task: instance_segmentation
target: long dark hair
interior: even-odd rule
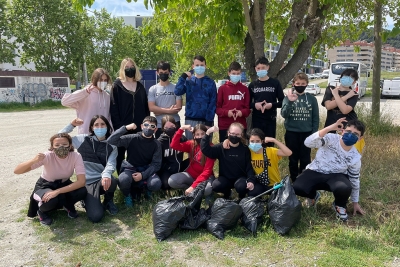
[[[207,127],[205,125],[201,124],[197,124],[193,129],[192,133],[194,138],[195,132],[198,130],[202,130],[200,131],[206,132],[207,131]],[[190,158],[190,160],[192,160],[194,156],[194,153],[196,146],[199,146],[195,140],[192,140],[192,148],[190,154],[189,152]],[[202,166],[204,166],[206,161],[206,157],[201,151],[202,155],[201,158],[201,162],[200,162]],[[202,150],[198,150],[200,151]]]
[[[106,139],[111,135],[112,129],[111,125],[108,120],[107,118],[106,118],[102,115],[97,115],[93,116],[90,122],[89,127],[89,135],[93,136],[95,135],[93,130],[93,126],[96,120],[98,119],[102,119],[105,123],[107,127],[107,131],[105,137]]]

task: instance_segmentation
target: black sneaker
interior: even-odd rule
[[[73,208],[69,210],[64,206],[63,208],[66,212],[67,210],[68,216],[69,218],[74,219],[78,217],[78,214],[74,207]]]
[[[37,214],[38,216],[41,224],[44,225],[48,226],[52,224],[53,220],[52,218],[47,215],[47,213],[43,212],[42,213],[39,209],[37,212]]]
[[[112,215],[116,215],[118,213],[118,209],[115,204],[114,204],[112,200],[111,201],[107,201],[109,202],[105,205],[105,209]]]

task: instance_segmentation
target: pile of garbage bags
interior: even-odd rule
[[[206,184],[205,182],[199,184],[192,193],[188,196],[175,197],[170,199],[161,201],[155,205],[152,215],[154,233],[157,240],[162,241],[169,237],[176,228],[191,230],[195,230],[203,226],[212,234],[219,239],[224,239],[226,231],[235,227],[240,220],[243,226],[255,236],[257,233],[257,227],[262,223],[267,208],[270,220],[273,227],[276,232],[282,235],[289,233],[290,229],[300,220],[301,212],[301,203],[296,196],[288,178],[286,178],[281,181],[282,186],[272,192],[267,204],[259,198],[254,198],[248,197],[241,200],[239,204],[234,201],[221,198],[216,199],[212,207],[207,210],[201,208],[201,204],[203,197]]]

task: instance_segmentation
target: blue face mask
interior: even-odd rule
[[[259,70],[258,72],[257,70],[257,75],[260,79],[261,78],[265,77],[268,73],[268,71],[266,70]]]
[[[354,81],[353,78],[352,78],[349,76],[342,76],[344,77],[340,78],[340,82],[342,86],[348,87],[352,85]]]
[[[231,82],[235,84],[240,81],[241,77],[241,75],[229,75],[230,79]]]
[[[105,136],[107,132],[107,128],[94,128],[93,131],[95,135],[99,138],[101,138]]]
[[[257,152],[262,148],[262,144],[260,143],[249,143],[248,147],[250,147],[248,148],[255,152]]]
[[[205,66],[195,66],[194,69],[195,73],[200,75],[204,74],[205,70]]]
[[[344,133],[342,137],[343,143],[347,146],[351,146],[355,144],[356,142],[357,144],[358,138],[355,134],[351,133]]]

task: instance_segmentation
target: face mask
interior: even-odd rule
[[[154,130],[150,128],[146,128],[142,129],[143,134],[147,137],[151,137],[154,133]]]
[[[228,139],[232,144],[236,144],[240,142],[241,138],[237,136],[234,136],[230,135],[229,134]]]
[[[99,89],[104,90],[106,88],[107,84],[107,82],[99,82],[98,81],[97,86]]]
[[[260,143],[250,143],[248,147],[250,147],[248,148],[255,152],[257,152],[262,148],[262,144]]]
[[[235,84],[240,81],[241,77],[241,75],[229,75],[230,79],[231,82]]]
[[[101,138],[105,136],[107,132],[107,128],[94,128],[93,131],[95,135],[99,138]]]
[[[259,70],[258,72],[257,70],[257,75],[260,79],[261,78],[265,77],[268,73],[268,71],[266,70]]]
[[[53,149],[54,153],[60,158],[66,158],[69,152],[70,148],[71,147],[67,147],[61,146],[57,148],[55,148]]]
[[[204,74],[205,70],[205,66],[195,66],[194,69],[195,73],[200,75]]]
[[[168,80],[169,78],[169,74],[165,73],[161,73],[160,75],[159,73],[160,80],[164,82]]]
[[[173,137],[176,131],[176,128],[166,128],[168,129],[164,129],[165,134],[169,136],[171,138]]]
[[[352,78],[349,76],[342,76],[344,77],[340,78],[340,82],[342,86],[348,87],[352,85],[354,81],[353,78]]]
[[[132,67],[128,69],[125,69],[125,74],[127,77],[131,78],[135,77],[136,71],[137,70],[133,67]]]
[[[296,91],[296,92],[301,93],[303,93],[305,90],[307,86],[293,86]]]
[[[342,139],[345,145],[347,146],[351,146],[355,144],[356,142],[357,144],[358,138],[355,134],[351,133],[344,133],[342,137]]]
[[[201,142],[201,140],[203,138],[194,138],[194,139],[199,146]]]

